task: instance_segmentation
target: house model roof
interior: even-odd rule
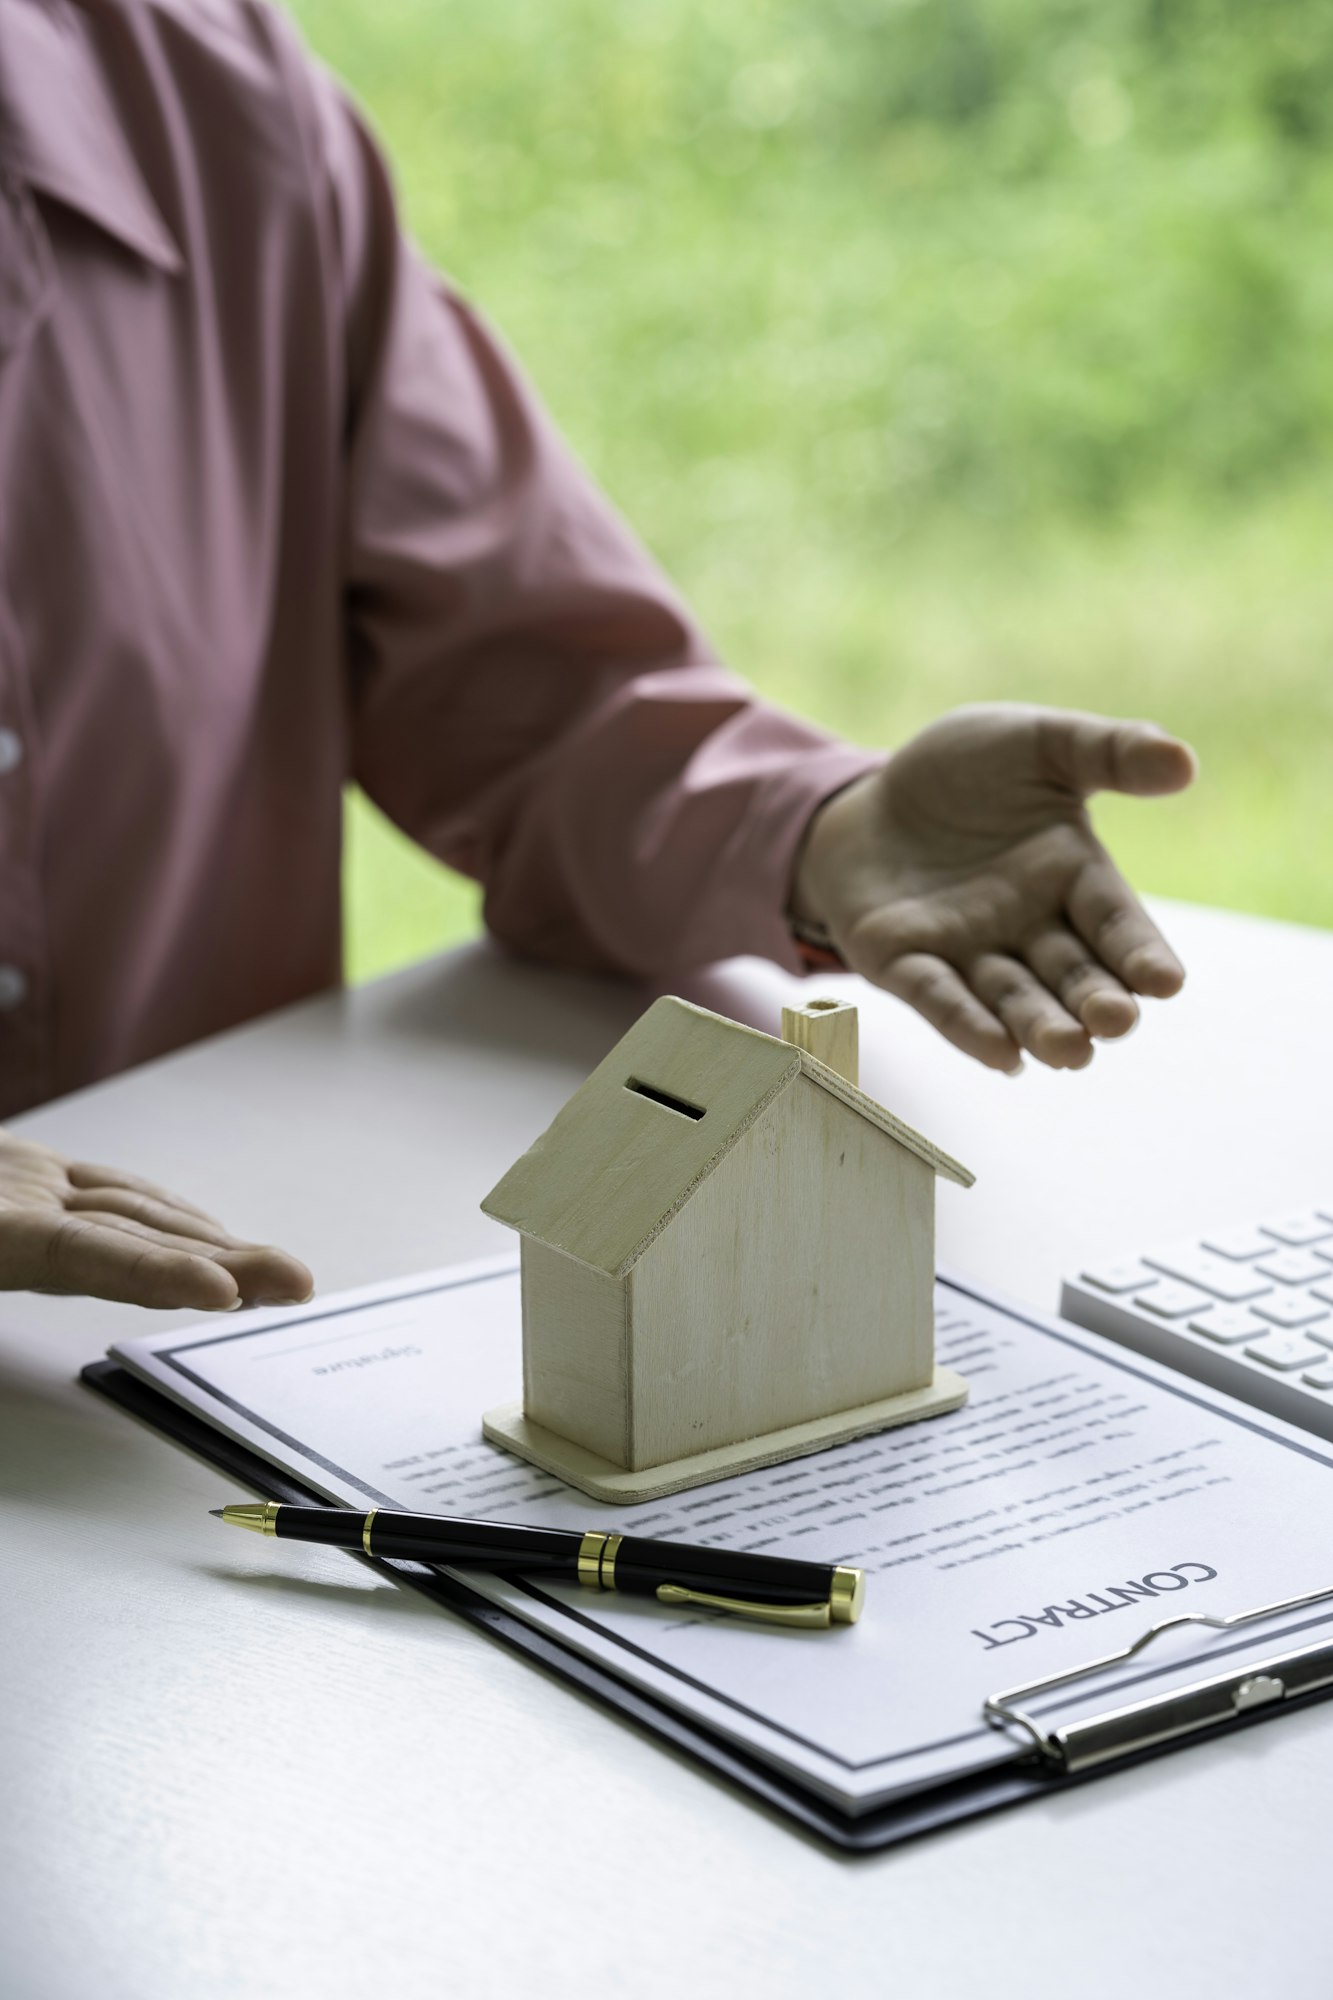
[[[622,1277],[746,1130],[799,1074],[811,1080],[944,1177],[971,1186],[974,1175],[821,1062],[789,1043],[671,996],[656,1000],[565,1105],[548,1128],[481,1204],[486,1214],[608,1275]]]

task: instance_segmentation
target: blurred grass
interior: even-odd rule
[[[1328,762],[1333,576],[1328,554],[1333,320],[1333,12],[1300,0],[826,0],[817,11],[792,0],[628,0],[618,9],[570,0],[298,0],[304,31],[370,110],[395,164],[409,226],[505,329],[578,448],[684,587],[729,659],[768,693],[863,741],[890,743],[946,706],[977,698],[1027,698],[1151,715],[1196,743],[1205,779],[1187,799],[1149,806],[1109,803],[1098,818],[1143,888],[1333,923]],[[474,930],[479,900],[352,800],[348,852],[348,972],[363,978]]]

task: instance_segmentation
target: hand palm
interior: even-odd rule
[[[157,1308],[227,1309],[248,1302],[295,1302],[309,1296],[312,1280],[303,1263],[275,1249],[240,1241],[193,1204],[129,1173],[67,1161],[46,1147],[0,1132],[0,1289],[82,1293]]]
[[[1022,1048],[1057,1067],[1080,1067],[1092,1057],[1092,1037],[1125,1034],[1138,1016],[1133,993],[1165,996],[1177,990],[1184,974],[1092,831],[1083,800],[1098,788],[1150,793],[1177,789],[1193,776],[1191,753],[1149,726],[1016,707],[962,710],[922,733],[884,767],[830,803],[816,823],[797,883],[800,902],[818,913],[849,965],[911,1003],[961,1047],[994,1067],[1015,1068]]]

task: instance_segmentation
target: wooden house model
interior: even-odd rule
[[[933,1299],[935,1175],[969,1186],[971,1174],[855,1087],[855,1010],[827,1000],[785,1014],[782,1040],[675,998],[660,998],[630,1030],[481,1204],[486,1213],[521,1233],[524,1400],[486,1415],[485,1435],[602,1499],[642,1500],[957,1406],[967,1395],[963,1380],[935,1367]]]

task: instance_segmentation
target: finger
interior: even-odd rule
[[[189,1212],[218,1229],[223,1228],[217,1219],[191,1202],[143,1178],[120,1169],[81,1162],[70,1163],[67,1171],[70,1184],[78,1189],[113,1188],[133,1191],[177,1209]]]
[[[1093,1057],[1092,1045],[1086,1029],[1020,961],[998,953],[981,955],[972,965],[969,974],[972,990],[1003,1024],[1015,1043],[1052,1068],[1075,1069],[1084,1067]]]
[[[1050,780],[1082,797],[1108,790],[1139,796],[1166,795],[1186,788],[1197,774],[1197,758],[1190,747],[1149,722],[1118,720],[1073,712],[1054,711],[1038,717],[1038,754]]]
[[[38,1143],[21,1139],[0,1127],[0,1164],[7,1178],[12,1174],[22,1174],[42,1183],[65,1180],[68,1163],[62,1155],[52,1149]]]
[[[1138,1004],[1114,974],[1091,957],[1085,944],[1063,925],[1052,925],[1029,944],[1024,955],[1034,974],[1056,995],[1069,1014],[1080,1020],[1090,1036],[1109,1039],[1128,1034],[1139,1018]]]
[[[8,1288],[81,1294],[159,1309],[226,1310],[240,1301],[234,1277],[207,1257],[162,1245],[119,1228],[104,1227],[84,1215],[48,1217],[27,1213],[6,1218],[0,1231],[0,1281]]]
[[[1186,979],[1183,966],[1108,857],[1088,863],[1076,876],[1067,900],[1067,913],[1076,931],[1094,954],[1133,992],[1156,998],[1167,998],[1178,992]]]
[[[236,1242],[221,1225],[197,1211],[176,1206],[170,1201],[127,1188],[104,1186],[78,1188],[65,1199],[65,1207],[72,1212],[95,1211],[102,1215],[122,1217],[174,1236],[227,1245]]]
[[[955,969],[941,959],[925,953],[911,953],[895,959],[877,976],[860,967],[855,968],[909,1004],[956,1047],[989,1067],[1013,1073],[1022,1068],[1020,1050],[999,1020],[980,1002]]]
[[[219,1245],[200,1238],[171,1234],[114,1212],[84,1211],[89,1221],[106,1230],[118,1231],[140,1242],[207,1259],[231,1275],[238,1295],[248,1303],[298,1303],[310,1298],[314,1279],[304,1264],[273,1247],[241,1243],[233,1239]]]

